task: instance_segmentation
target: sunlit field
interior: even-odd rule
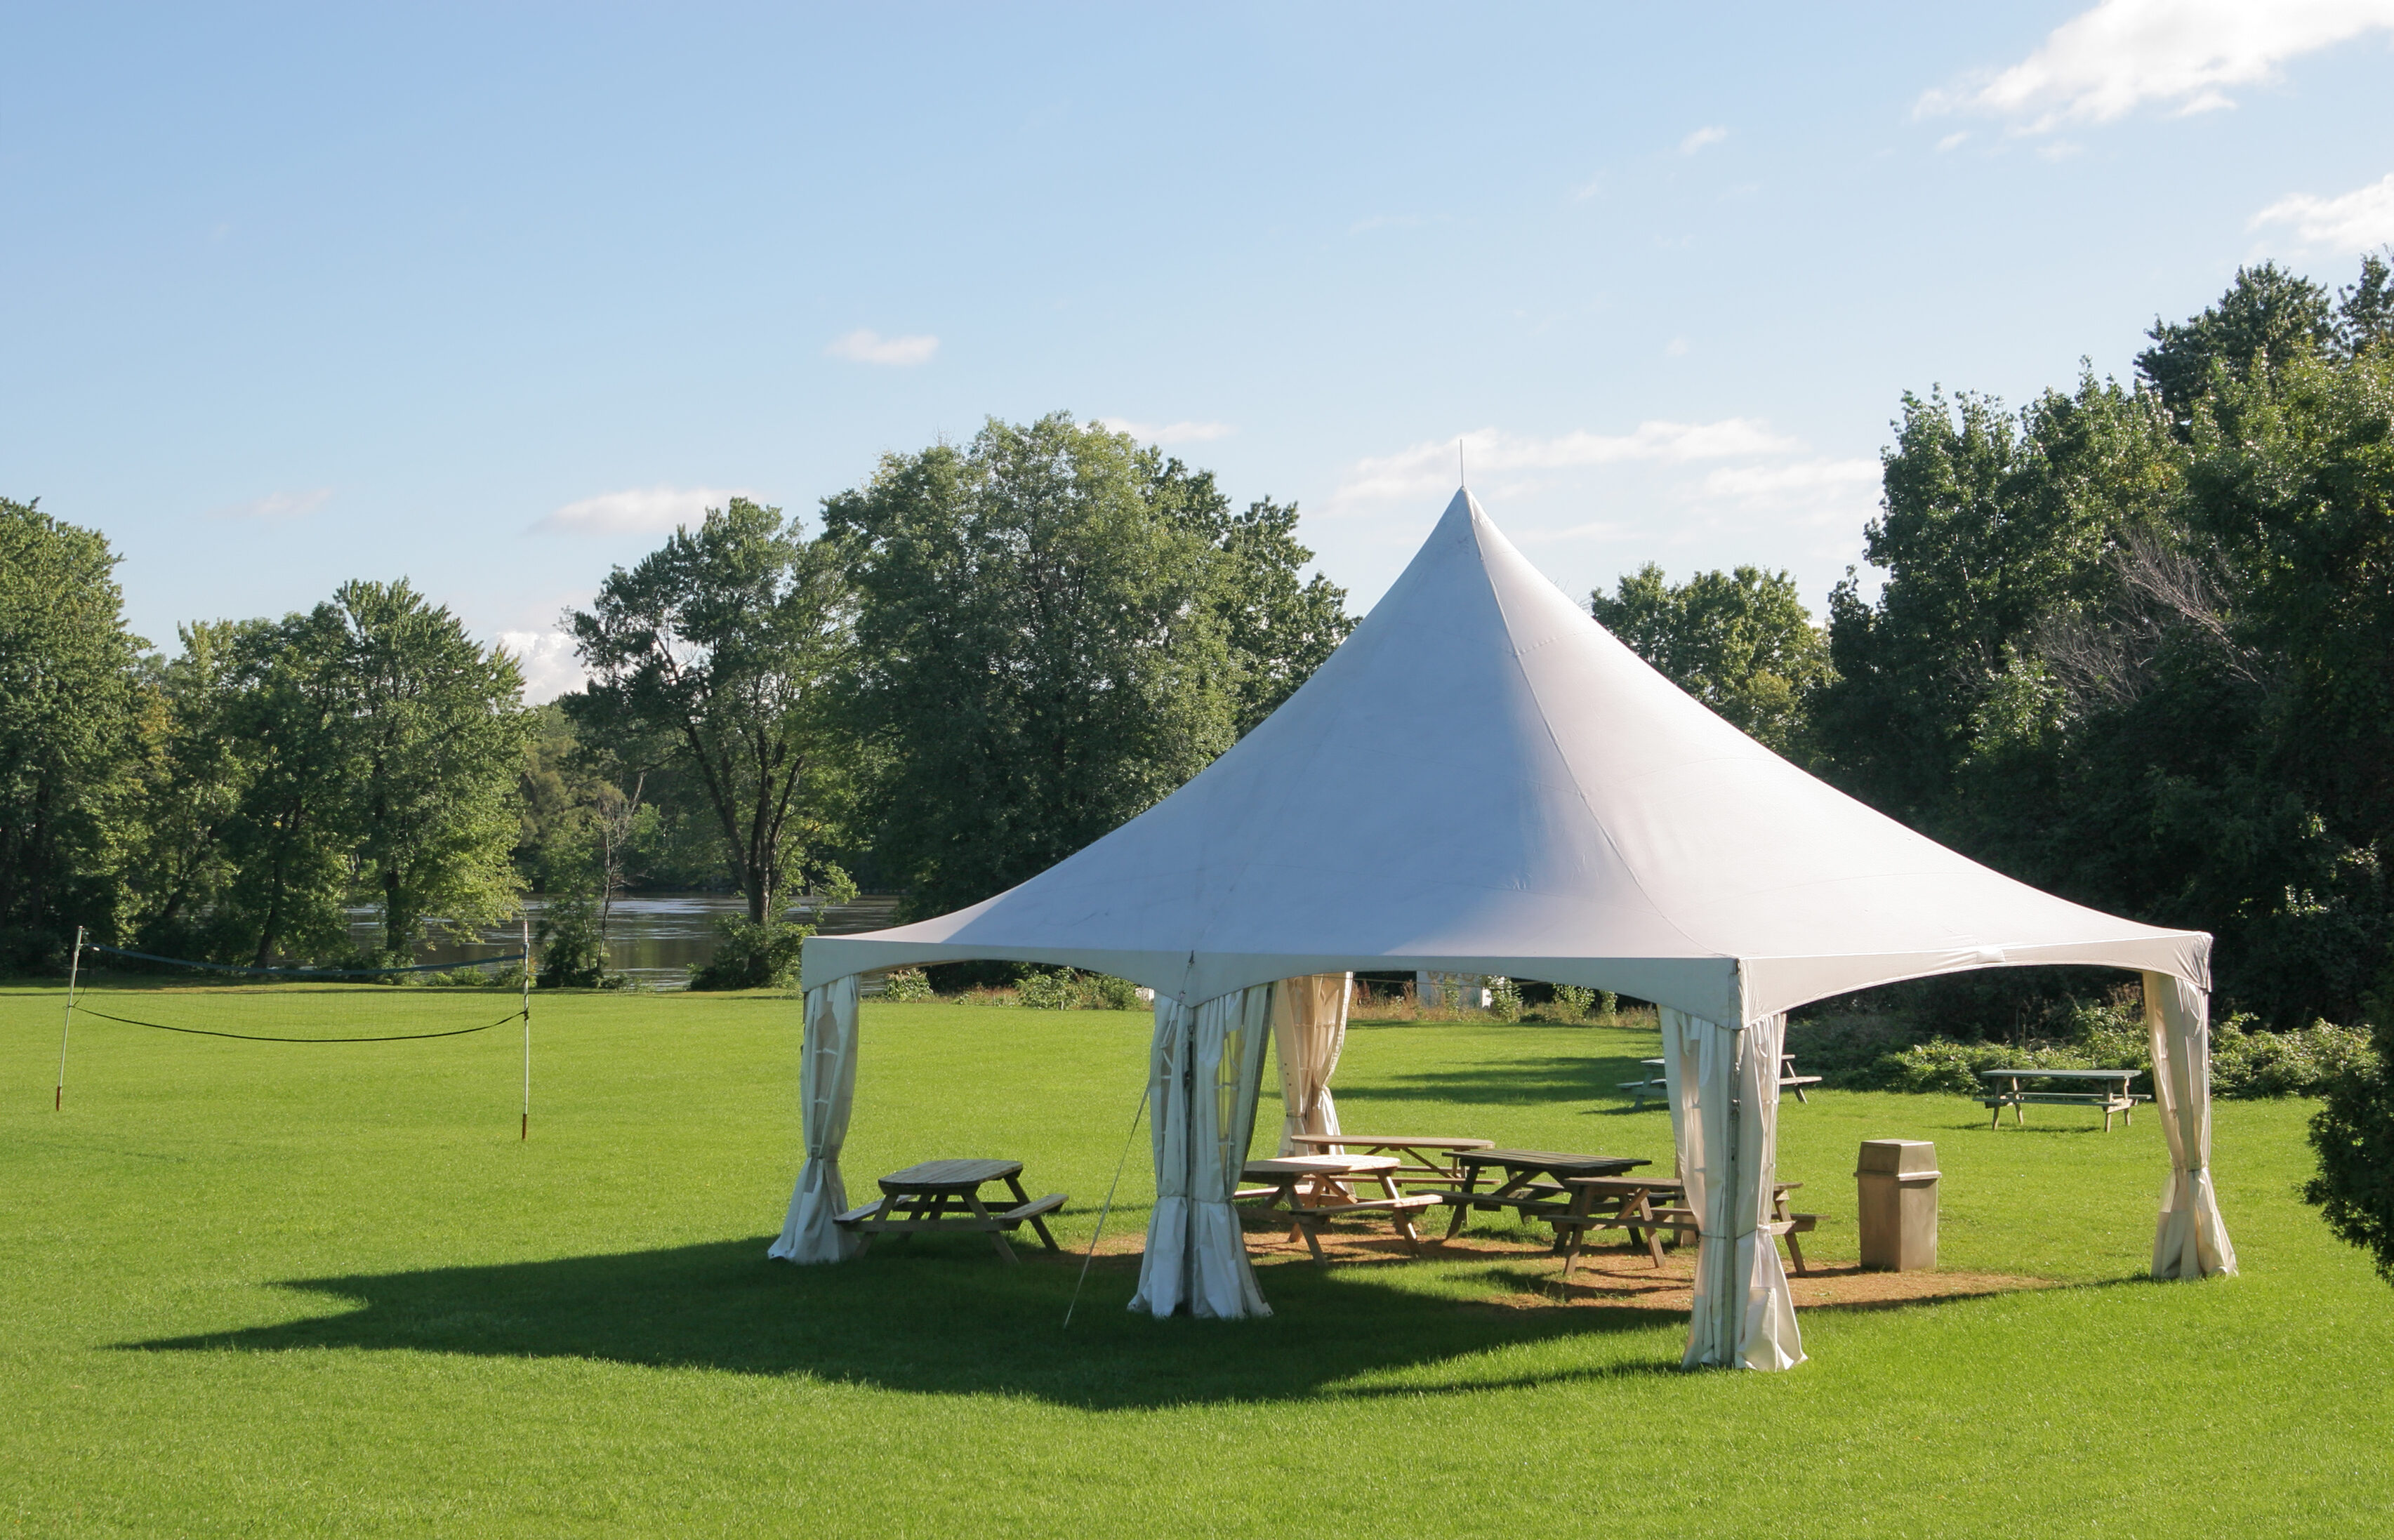
[[[1679,1371],[1685,1318],[1561,1289],[1539,1232],[1477,1219],[1473,1250],[1414,1260],[1390,1246],[1322,1271],[1268,1230],[1252,1234],[1270,1320],[1161,1322],[1125,1312],[1151,1191],[1142,1128],[1071,1329],[1077,1255],[1004,1267],[979,1238],[923,1238],[844,1266],[798,1270],[765,1257],[797,1166],[796,1002],[771,995],[537,995],[532,1139],[518,1140],[520,1041],[505,1030],[438,1042],[313,1047],[214,1041],[79,1020],[64,1112],[51,1112],[61,991],[0,990],[0,1520],[20,1533],[2382,1533],[2394,1517],[2394,1294],[2299,1203],[2306,1103],[2220,1103],[2215,1173],[2245,1276],[2195,1284],[2142,1280],[2166,1156],[2151,1116],[2104,1135],[2095,1115],[2045,1108],[1995,1133],[1966,1100],[1820,1091],[1782,1116],[1782,1172],[1824,1221],[1807,1250],[1826,1264],[1854,1257],[1854,1147],[1868,1137],[1933,1139],[1943,1175],[1942,1264],[2056,1285],[1927,1304],[1806,1309],[1807,1365],[1783,1375]],[[937,1155],[1019,1157],[1031,1191],[1070,1191],[1059,1239],[1085,1247],[1139,1100],[1148,1022],[1130,1014],[868,1003],[848,1172],[852,1193],[879,1173]],[[1656,1040],[1628,1029],[1409,1022],[1354,1030],[1335,1084],[1347,1126],[1669,1160],[1668,1113],[1615,1091]],[[1280,1117],[1268,1092],[1258,1146]]]

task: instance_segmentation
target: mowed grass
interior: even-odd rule
[[[796,1002],[767,996],[540,997],[533,1140],[517,1141],[519,1042],[506,1031],[443,1042],[327,1047],[226,1043],[79,1020],[64,1113],[50,1111],[61,991],[0,990],[0,1521],[21,1533],[1626,1534],[2385,1533],[2394,1521],[2394,1297],[2300,1203],[2305,1103],[2218,1106],[2216,1175],[2246,1275],[2202,1284],[2142,1281],[2166,1157],[2151,1116],[2105,1136],[2091,1115],[2046,1108],[1997,1133],[1963,1099],[1825,1093],[1783,1112],[1782,1172],[1827,1219],[1811,1250],[1852,1257],[1855,1144],[1880,1136],[1938,1142],[1947,1267],[2059,1279],[2065,1286],[1962,1301],[1803,1312],[1809,1363],[1785,1375],[1680,1372],[1681,1316],[1550,1303],[1554,1262],[1536,1252],[1317,1270],[1259,1246],[1272,1319],[1217,1323],[1129,1315],[1134,1260],[1101,1257],[1067,1332],[1072,1261],[1003,1268],[977,1239],[927,1237],[841,1267],[797,1269],[765,1258],[798,1165]],[[848,1170],[852,1192],[893,1167],[943,1154],[1022,1158],[1031,1191],[1069,1190],[1062,1238],[1086,1243],[1140,1094],[1148,1023],[1133,1015],[868,1003]],[[1668,1114],[1617,1094],[1653,1036],[1610,1029],[1431,1024],[1357,1028],[1336,1081],[1347,1126],[1669,1159]],[[1152,1197],[1142,1129],[1109,1230],[1135,1237]]]

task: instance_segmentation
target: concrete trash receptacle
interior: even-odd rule
[[[1857,1171],[1861,1266],[1873,1270],[1923,1270],[1936,1268],[1939,1176],[1933,1142],[1898,1139],[1874,1139],[1861,1142]]]

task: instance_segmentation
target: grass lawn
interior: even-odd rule
[[[1828,1092],[1783,1111],[1781,1172],[1826,1219],[1809,1252],[1852,1257],[1855,1144],[1880,1136],[1938,1142],[1947,1267],[2059,1280],[2065,1286],[1959,1301],[1803,1311],[1808,1364],[1784,1375],[1679,1372],[1683,1316],[1555,1302],[1552,1261],[1534,1249],[1329,1270],[1276,1258],[1258,1267],[1272,1319],[1213,1323],[1128,1315],[1132,1261],[1101,1257],[1069,1333],[1059,1327],[1076,1268],[1046,1259],[1006,1270],[977,1238],[926,1238],[841,1267],[797,1269],[765,1258],[796,1170],[796,1003],[765,996],[542,997],[533,1141],[517,1141],[518,1042],[503,1032],[441,1042],[326,1047],[228,1043],[79,1020],[65,1112],[50,1111],[61,991],[25,987],[0,992],[0,1528],[26,1533],[393,1533],[1629,1534],[2377,1533],[2394,1533],[2394,1296],[2298,1202],[2308,1103],[2220,1103],[2215,1176],[2245,1276],[2201,1284],[2142,1282],[2166,1157],[2152,1116],[2105,1136],[2091,1114],[2045,1108],[1997,1133],[1964,1100]],[[1059,1238],[1085,1244],[1142,1085],[1148,1024],[1133,1015],[868,1003],[848,1169],[852,1192],[880,1172],[939,1154],[1020,1157],[1031,1191],[1071,1191]],[[1630,1030],[1412,1023],[1354,1030],[1336,1085],[1348,1126],[1669,1159],[1668,1114],[1614,1093],[1656,1040]],[[1151,1198],[1143,1129],[1109,1230],[1136,1236]]]

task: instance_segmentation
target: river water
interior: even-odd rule
[[[710,960],[716,949],[718,920],[746,915],[745,901],[735,893],[629,893],[616,898],[607,921],[611,970],[624,972],[644,988],[673,989],[684,988],[690,969]],[[788,920],[815,922],[822,932],[837,934],[877,928],[892,924],[897,899],[868,896],[848,905],[825,906],[820,915],[803,899],[784,913]],[[519,950],[522,927],[513,923],[480,930],[480,944],[466,944],[444,931],[437,941],[419,949],[419,963],[453,963]],[[360,906],[349,910],[351,938],[362,947],[373,948],[381,941],[373,908]],[[533,894],[523,902],[533,928],[537,928],[547,900]]]

